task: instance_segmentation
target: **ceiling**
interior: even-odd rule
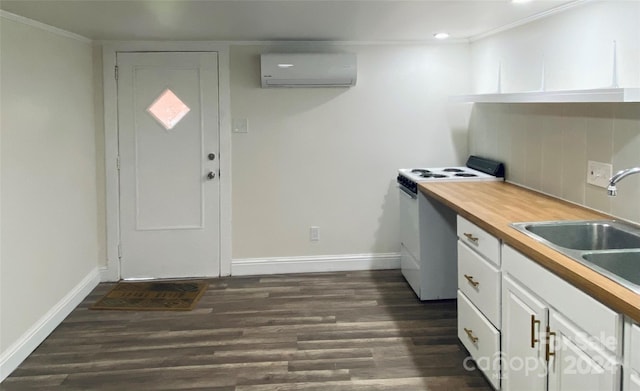
[[[522,4],[515,4],[508,0],[456,0],[442,1],[420,0],[366,0],[344,1],[314,0],[62,0],[0,0],[0,9],[69,31],[94,40],[195,40],[228,41],[312,40],[345,41],[431,41],[435,32],[447,31],[453,39],[467,39],[579,4],[584,0],[540,0]]]

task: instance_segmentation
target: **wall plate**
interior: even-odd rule
[[[612,175],[612,165],[607,163],[603,163],[594,161],[588,161],[587,168],[587,183],[600,187],[604,188],[608,187],[609,180]]]
[[[248,133],[248,120],[245,118],[235,118],[233,119],[232,120],[232,132],[235,133]]]

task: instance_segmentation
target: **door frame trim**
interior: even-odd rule
[[[229,45],[212,42],[192,42],[188,41],[162,42],[141,41],[121,42],[104,42],[102,48],[102,69],[104,124],[105,203],[106,235],[106,267],[101,268],[101,281],[117,281],[121,277],[119,253],[120,234],[119,229],[119,175],[117,165],[118,154],[117,85],[115,78],[116,54],[120,52],[218,52],[219,124],[220,172],[220,215],[220,239],[219,253],[220,265],[219,276],[227,276],[231,274],[231,236],[232,232],[231,221],[231,119],[229,56]]]

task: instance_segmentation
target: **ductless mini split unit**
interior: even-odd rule
[[[280,87],[350,87],[355,86],[357,77],[357,62],[355,54],[347,53],[298,53],[294,54],[261,54],[261,82],[263,88]]]

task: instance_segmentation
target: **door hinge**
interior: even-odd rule
[[[122,257],[122,247],[120,243],[117,245],[117,249],[118,257],[120,260]]]
[[[121,157],[117,156],[116,161],[116,166],[117,170],[120,170],[120,158]]]
[[[115,79],[116,80],[118,80],[118,69],[119,69],[117,65],[116,64],[114,73]]]

